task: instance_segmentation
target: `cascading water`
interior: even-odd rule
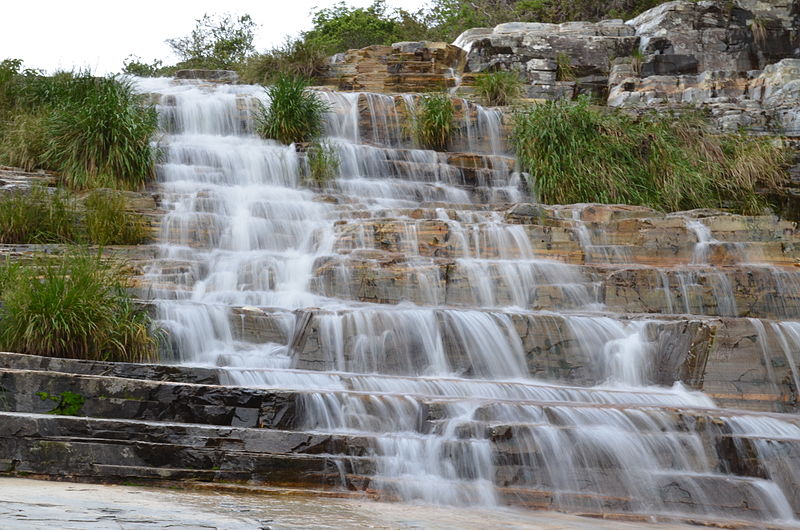
[[[303,186],[303,159],[293,148],[255,137],[250,114],[258,97],[269,106],[263,91],[253,86],[219,86],[140,79],[139,89],[156,95],[163,134],[159,144],[165,155],[158,169],[166,212],[162,225],[160,256],[149,269],[151,292],[177,361],[220,367],[229,383],[297,391],[304,396],[304,429],[361,436],[372,440],[375,488],[390,497],[434,503],[496,505],[516,500],[536,506],[536,491],[553,491],[559,508],[601,512],[623,510],[659,514],[716,514],[707,486],[721,480],[743,490],[766,518],[792,520],[784,482],[759,477],[740,481],[716,468],[704,449],[706,432],[686,419],[716,410],[710,398],[682,387],[651,387],[653,352],[662,348],[659,319],[631,320],[596,313],[603,308],[592,280],[579,268],[540,256],[522,225],[507,224],[502,214],[478,200],[519,201],[524,195],[501,142],[499,113],[465,103],[460,144],[479,156],[482,166],[463,169],[442,153],[413,149],[402,123],[415,102],[412,96],[319,92],[332,108],[327,120],[327,140],[341,157],[340,175],[317,191]],[[237,309],[265,309],[283,340],[246,340],[238,329]],[[378,281],[377,271],[387,264],[401,270],[403,288],[388,286],[386,298],[400,304],[359,302],[359,284]],[[547,382],[547,371],[532,376],[533,365],[555,353],[567,355],[574,364],[553,363],[552,370],[569,371],[588,386],[566,386]],[[665,494],[672,484],[691,492],[696,502],[690,509]],[[543,296],[559,291],[562,306],[546,305],[556,312],[531,310]],[[762,427],[736,416],[728,424],[749,435]],[[538,327],[547,338],[540,349],[530,345],[529,330]],[[429,235],[444,226],[450,235],[445,242]],[[787,343],[796,340],[794,328],[783,330]]]

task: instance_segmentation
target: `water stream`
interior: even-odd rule
[[[680,386],[653,387],[653,359],[671,335],[661,318],[633,319],[605,313],[594,282],[580,267],[549,259],[536,248],[522,225],[508,224],[496,205],[525,200],[519,177],[504,150],[498,113],[466,102],[457,144],[479,162],[464,169],[448,154],[415,149],[403,125],[415,103],[413,96],[320,92],[331,107],[326,126],[327,139],[342,159],[339,176],[319,190],[303,185],[304,159],[294,148],[255,137],[251,115],[257,100],[270,104],[260,87],[170,82],[163,80],[139,80],[140,89],[158,96],[164,158],[158,169],[165,209],[159,255],[148,271],[153,299],[176,361],[223,368],[229,383],[301,391],[305,401],[304,429],[367,437],[375,460],[374,487],[390,498],[436,504],[494,506],[516,501],[536,505],[537,492],[553,491],[558,509],[603,512],[623,511],[726,516],[717,496],[736,489],[760,517],[781,522],[795,518],[787,493],[791,481],[771,470],[767,476],[747,478],[723,472],[708,451],[708,433],[699,418],[717,410],[711,398]],[[750,416],[724,415],[723,428],[754,437],[765,431],[800,439],[795,427],[777,420],[763,425]],[[235,309],[264,309],[281,340],[245,340]],[[625,263],[629,256],[612,245],[595,245],[586,227],[576,218],[576,238],[603,263]],[[550,382],[547,373],[531,374],[535,355],[569,356],[570,361],[553,361],[553,369],[578,373],[574,386]],[[359,301],[360,286],[380,283],[382,267],[396,267],[398,276],[387,284],[383,300]],[[788,350],[800,348],[800,337],[794,324],[774,324]],[[693,263],[706,263],[709,234],[692,224],[699,238]],[[548,350],[531,353],[532,328],[543,328]],[[535,301],[554,291],[560,303],[534,311]],[[675,501],[671,487],[686,491],[692,503]],[[446,227],[446,242],[429,236],[437,227]],[[769,447],[757,447],[761,459],[770,457]],[[455,278],[464,288],[454,292]]]

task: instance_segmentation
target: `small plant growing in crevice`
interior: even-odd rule
[[[446,149],[454,128],[455,107],[449,95],[444,93],[423,95],[419,100],[416,111],[413,117],[413,128],[414,136],[420,146],[427,149],[442,150]]]
[[[318,142],[314,142],[308,148],[306,152],[308,173],[309,180],[314,185],[321,188],[328,182],[336,177],[339,171],[340,165],[340,158],[334,146],[328,143]]]
[[[508,71],[497,71],[478,77],[475,81],[475,86],[480,96],[485,103],[490,106],[505,106],[510,104],[521,95],[523,86],[523,81],[518,72]]]
[[[266,88],[269,100],[269,105],[260,104],[256,117],[256,128],[259,135],[267,139],[273,139],[285,144],[289,144],[314,140],[322,134],[324,122],[325,113],[329,111],[329,106],[315,93],[307,89],[309,83],[301,77],[281,74],[277,78],[274,84]]]
[[[85,398],[81,395],[70,391],[66,391],[59,394],[53,395],[46,392],[42,391],[35,394],[43,401],[47,400],[55,402],[55,406],[48,414],[71,416],[77,416],[80,412],[85,402]]]
[[[641,76],[642,68],[645,58],[643,53],[638,47],[631,53],[631,65],[634,72],[636,76]]]
[[[572,64],[572,60],[570,56],[563,52],[559,52],[556,56],[555,60],[556,62],[556,81],[574,81],[577,76],[574,68]]]
[[[765,46],[768,35],[768,22],[762,18],[755,18],[749,23],[749,28],[753,36],[754,43],[758,46],[762,48]]]

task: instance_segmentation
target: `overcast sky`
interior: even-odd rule
[[[4,24],[0,28],[0,60],[7,58],[22,58],[26,66],[48,70],[88,67],[97,74],[114,73],[120,71],[124,58],[133,53],[146,62],[161,58],[168,65],[178,60],[165,43],[165,39],[187,36],[203,14],[250,14],[259,27],[256,33],[255,47],[260,51],[281,43],[287,35],[296,35],[311,27],[310,13],[313,8],[332,6],[337,0],[189,0],[185,2],[166,0],[129,0],[123,1],[103,0],[1,0],[0,15]],[[424,0],[389,0],[388,4],[414,10],[428,3]],[[373,0],[346,0],[349,5],[367,7]]]

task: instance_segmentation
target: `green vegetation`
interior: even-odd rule
[[[337,152],[333,146],[327,143],[315,142],[306,151],[308,167],[309,179],[316,186],[320,187],[337,176],[340,166],[340,159]]]
[[[135,55],[129,55],[123,62],[122,73],[124,74],[142,77],[153,77],[172,76],[178,68],[174,66],[165,66],[162,61],[157,59],[149,63],[143,62],[142,59]]]
[[[478,76],[475,81],[475,86],[480,96],[485,103],[490,106],[504,106],[510,104],[522,94],[523,82],[518,72],[500,71]]]
[[[247,56],[255,51],[253,42],[256,25],[249,15],[242,15],[237,17],[227,14],[220,16],[210,16],[206,13],[202,18],[196,20],[196,25],[189,36],[173,39],[168,39],[167,43],[182,60],[176,67],[181,68],[234,69],[242,65]]]
[[[264,138],[277,140],[282,143],[287,144],[310,141],[322,135],[324,116],[328,109],[327,104],[314,92],[307,90],[308,82],[302,78],[296,76],[282,75],[276,79],[275,83],[266,89],[269,97],[270,102],[268,106],[262,105],[256,117],[258,133]]]
[[[140,361],[152,358],[156,353],[156,341],[149,331],[152,322],[146,312],[136,307],[125,291],[122,276],[118,268],[105,262],[99,257],[81,253],[74,253],[55,259],[40,258],[34,265],[25,266],[5,264],[0,270],[0,350],[58,357],[123,361]]]
[[[0,243],[15,243],[19,244],[75,242],[78,238],[78,214],[74,201],[66,191],[55,190],[50,194],[46,188],[38,186],[28,191],[18,190],[0,195]]]
[[[265,85],[274,83],[280,75],[300,77],[310,79],[322,76],[327,71],[328,55],[321,43],[311,40],[295,40],[287,39],[283,45],[263,53],[254,54],[248,57],[239,71],[240,77],[244,82]]]
[[[575,102],[549,102],[532,107],[515,115],[512,142],[523,169],[530,174],[530,182],[539,199],[548,203],[602,202],[644,205],[667,211],[727,205],[742,213],[758,213],[766,204],[757,191],[761,188],[775,188],[781,184],[786,155],[782,148],[764,140],[745,136],[712,134],[708,130],[705,121],[694,115],[651,114],[635,117],[620,111],[605,111],[590,107],[586,99]]]
[[[62,183],[77,189],[98,187],[139,188],[152,176],[154,155],[150,140],[158,126],[154,107],[144,105],[141,96],[135,94],[129,81],[113,77],[97,78],[86,72],[61,72],[49,77],[33,70],[23,70],[21,60],[5,60],[0,65],[0,163],[31,169],[42,168],[57,171]]]
[[[428,149],[445,150],[454,128],[454,121],[455,110],[452,100],[448,94],[442,93],[423,95],[418,101],[418,107],[413,118],[413,135],[421,147]]]
[[[257,54],[253,46],[253,37],[256,25],[249,15],[233,16],[228,14],[214,17],[207,15],[196,21],[196,27],[189,36],[167,40],[169,44],[181,58],[181,62],[171,67],[164,67],[160,62],[146,63],[132,56],[123,64],[123,72],[147,76],[170,74],[175,68],[220,68],[237,70],[244,82],[270,84],[281,74],[297,75],[309,78],[323,77],[327,68],[327,58],[334,54],[372,45],[388,45],[396,42],[425,40],[450,42],[467,29],[478,27],[492,27],[502,22],[519,21],[558,23],[575,20],[594,21],[611,18],[628,19],[659,4],[661,0],[611,0],[602,4],[591,0],[431,0],[421,9],[413,11],[391,6],[393,0],[374,0],[368,7],[355,7],[343,1],[332,6],[312,11],[312,28],[296,37],[287,39],[283,45]]]
[[[66,391],[56,395],[52,395],[47,392],[42,391],[35,394],[43,401],[48,400],[52,401],[56,403],[55,407],[48,414],[74,416],[79,414],[85,402],[85,398],[81,395],[70,391]]]
[[[572,63],[571,57],[565,53],[561,52],[556,55],[556,81],[574,81],[576,78],[576,73]]]
[[[128,211],[126,198],[120,193],[110,190],[95,190],[82,200],[78,197],[64,190],[57,189],[49,190],[41,186],[36,186],[28,190],[17,190],[0,195],[0,243],[13,244],[58,243],[86,243],[100,245],[130,245],[142,243],[147,237],[146,226],[141,216]]]
[[[319,43],[328,54],[375,45],[387,45],[404,40],[419,40],[426,37],[427,29],[420,13],[412,13],[402,9],[388,9],[385,0],[374,0],[370,6],[365,8],[350,7],[343,1],[331,7],[314,11],[312,17],[313,29],[303,35],[303,41]]]
[[[143,108],[138,105],[139,96],[135,94],[129,82],[121,79],[104,78],[94,80],[92,87],[75,98],[55,107],[48,121],[48,149],[44,155],[61,174],[61,178],[70,187],[81,189],[103,186],[135,189],[141,187],[152,175],[154,153],[149,143],[157,127],[157,116],[154,108]]]
[[[148,236],[146,224],[142,216],[129,211],[126,198],[121,193],[110,190],[93,190],[83,201],[83,226],[85,234],[81,241],[97,245],[136,245],[145,242]]]

